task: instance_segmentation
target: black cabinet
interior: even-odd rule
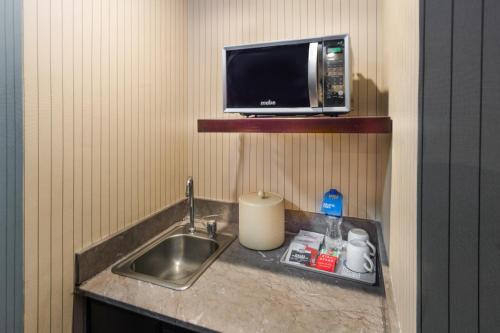
[[[87,332],[92,333],[178,333],[194,332],[194,331],[149,317],[127,310],[94,300],[88,299],[87,306]]]

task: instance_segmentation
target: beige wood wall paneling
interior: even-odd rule
[[[353,110],[349,115],[385,115],[387,111],[380,99],[384,99],[384,93],[378,90],[379,75],[378,60],[378,1],[368,0],[188,0],[188,35],[192,45],[196,45],[196,52],[188,53],[188,150],[189,156],[188,173],[194,175],[197,196],[208,198],[235,201],[243,193],[262,189],[277,192],[285,196],[287,208],[318,212],[323,193],[334,186],[345,194],[345,214],[364,218],[381,219],[390,136],[369,134],[197,134],[196,120],[200,118],[216,118],[239,117],[239,115],[227,115],[222,112],[221,67],[221,49],[225,45],[345,33],[350,33],[352,39],[353,69]]]
[[[187,132],[186,93],[187,3],[182,0],[26,0],[24,4],[25,172],[25,332],[71,332],[74,252],[119,231],[182,197],[184,180],[187,175]]]
[[[379,23],[377,2],[368,0],[169,0],[92,0],[26,0],[24,6],[24,44],[26,143],[25,194],[25,252],[26,328],[27,332],[68,331],[71,325],[73,266],[73,252],[125,228],[141,218],[182,197],[184,178],[189,174],[194,176],[197,196],[233,201],[242,193],[262,188],[283,194],[287,200],[287,208],[318,211],[322,192],[331,187],[339,188],[346,196],[345,215],[382,219],[387,185],[388,135],[293,134],[196,134],[197,118],[236,117],[222,114],[220,52],[223,45],[265,40],[286,39],[349,32],[353,38],[354,114],[385,114],[384,94],[378,90],[380,79]]]
[[[419,73],[419,0],[382,0],[381,5],[383,47],[382,78],[382,86],[389,92],[388,103],[389,113],[393,120],[392,151],[391,159],[392,179],[390,186],[390,215],[383,220],[390,222],[390,268],[392,285],[400,326],[402,332],[416,332],[417,325],[417,197],[418,135],[418,95]]]

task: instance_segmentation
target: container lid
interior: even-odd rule
[[[265,192],[261,190],[258,192],[254,192],[245,194],[240,196],[239,201],[241,203],[254,206],[273,206],[278,204],[283,201],[283,197],[276,193],[270,192]]]

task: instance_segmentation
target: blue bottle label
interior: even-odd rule
[[[338,217],[342,217],[343,198],[342,194],[335,189],[331,189],[324,194],[322,205],[321,208],[321,212],[325,214]]]

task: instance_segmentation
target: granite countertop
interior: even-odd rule
[[[183,291],[177,291],[112,273],[110,267],[101,272],[78,287],[77,292],[83,295],[133,310],[162,320],[179,324],[189,328],[233,332],[327,332],[379,332],[391,330],[387,319],[389,315],[383,284],[378,288],[358,285],[319,274],[289,267],[278,262],[286,249],[290,238],[289,234],[285,243],[281,248],[271,251],[255,251],[244,248],[236,239],[226,250],[200,277],[191,288]],[[238,224],[226,224],[218,226],[220,231],[235,233]]]

